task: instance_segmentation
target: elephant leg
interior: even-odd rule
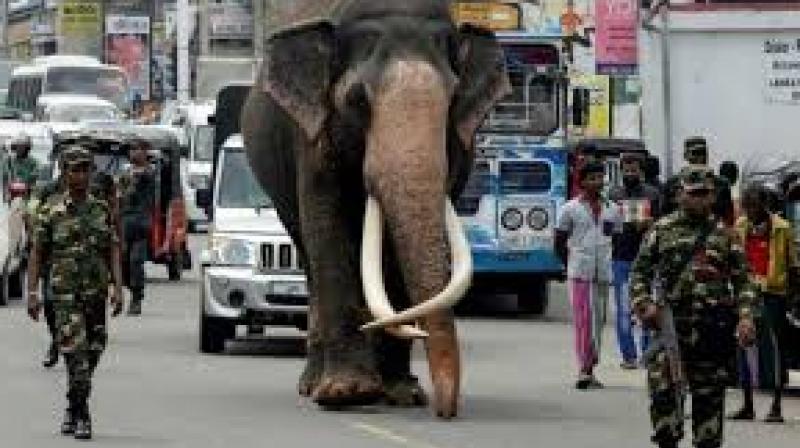
[[[351,222],[345,212],[352,203],[340,189],[338,176],[328,167],[323,167],[312,161],[300,161],[304,171],[300,175],[299,188],[301,225],[303,238],[308,257],[312,293],[316,298],[316,311],[324,361],[323,371],[312,393],[313,400],[323,406],[339,406],[373,404],[382,397],[382,386],[375,359],[372,341],[358,328],[364,320],[364,305],[359,270],[358,243],[352,239]],[[303,151],[304,157],[313,157],[316,151]]]
[[[377,345],[376,350],[379,369],[384,385],[385,392],[384,399],[387,405],[407,407],[427,405],[428,399],[418,380],[411,372],[411,355],[412,341],[394,337],[385,333],[380,333],[377,337]],[[386,249],[384,259],[384,268],[387,293],[392,300],[393,307],[398,310],[407,308],[411,302],[404,285],[394,249],[388,240],[383,244]]]
[[[310,397],[318,385],[323,373],[324,365],[324,347],[321,333],[319,325],[319,309],[316,298],[312,296],[310,299],[308,321],[308,328],[306,346],[307,353],[306,358],[306,365],[303,372],[300,377],[298,387],[299,394],[304,397]]]

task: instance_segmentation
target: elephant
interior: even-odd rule
[[[329,17],[289,24],[269,37],[260,71],[241,112],[242,132],[250,164],[261,185],[270,196],[305,265],[309,284],[310,302],[306,366],[299,379],[299,392],[324,408],[375,404],[383,400],[395,405],[422,406],[431,401],[435,415],[446,419],[458,415],[461,363],[453,307],[470,285],[471,253],[452,204],[465,187],[474,159],[474,135],[494,104],[511,91],[503,55],[493,32],[471,25],[455,25],[448,0],[339,0]],[[429,400],[410,370],[410,349],[414,338],[424,338],[434,398]]]

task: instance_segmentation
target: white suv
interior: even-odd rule
[[[241,136],[237,135],[229,138],[220,151],[211,204],[212,218],[209,229],[209,247],[202,254],[200,304],[200,351],[207,353],[223,352],[225,340],[236,338],[236,325],[246,325],[250,329],[271,325],[293,326],[303,331],[307,330],[308,294],[306,278],[299,260],[298,253],[280,220],[271,200],[262,190],[249,167]],[[207,203],[209,198],[198,198],[198,203]]]

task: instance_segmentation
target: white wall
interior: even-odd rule
[[[783,11],[768,13],[673,13],[671,21],[676,30],[671,35],[671,88],[674,161],[676,169],[682,165],[682,141],[690,135],[705,135],[710,141],[713,167],[723,160],[735,160],[747,171],[773,169],[785,161],[800,160],[800,104],[781,104],[768,101],[765,91],[765,76],[763,48],[765,40],[771,37],[787,37],[800,40],[800,13]],[[658,34],[646,34],[643,39],[644,131],[649,147],[660,154],[664,147],[664,125],[660,48]]]

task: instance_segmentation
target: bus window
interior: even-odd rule
[[[508,73],[512,89],[511,93],[499,102],[484,125],[484,131],[522,132],[537,136],[548,136],[558,129],[560,121],[560,107],[561,97],[558,78],[552,72],[559,67],[560,57],[557,48],[549,45],[512,45],[505,47]]]

